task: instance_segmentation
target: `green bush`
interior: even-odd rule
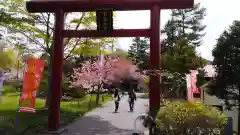
[[[4,84],[3,87],[3,92],[1,93],[5,94],[17,92],[17,89],[13,86],[8,84]]]
[[[173,101],[175,102],[170,102],[160,109],[157,115],[156,120],[157,127],[161,129],[163,131],[174,131],[175,133],[187,135],[185,134],[196,134],[203,133],[207,135],[212,133],[214,132],[215,135],[219,133],[215,133],[217,131],[222,131],[224,126],[227,122],[227,117],[221,112],[215,108],[211,106],[204,105],[204,104],[198,101],[194,102],[180,101]]]
[[[62,78],[63,76],[62,81],[62,94],[65,95],[66,95],[66,92],[67,94],[70,89],[69,85],[70,87],[70,83],[68,82],[70,82],[68,77],[66,77],[63,73],[63,75]]]
[[[86,90],[83,88],[71,88],[67,91],[67,95],[75,98],[81,98],[85,96],[86,94]]]
[[[43,73],[43,76],[41,81],[40,84],[38,92],[38,97],[46,97],[47,95],[48,90],[49,88],[48,77],[49,77],[48,73],[48,69],[45,69]],[[70,89],[69,84],[70,86],[69,81],[68,77],[66,77],[63,73],[62,88],[62,94],[65,95],[67,94]]]
[[[40,97],[46,97],[47,95],[47,91],[49,87],[48,86],[48,69],[45,68],[42,75],[42,79],[41,79],[38,92],[37,96]]]
[[[11,79],[13,80],[8,80],[4,81],[3,86],[3,94],[12,93],[20,92],[22,88],[22,83],[23,85],[22,80]]]

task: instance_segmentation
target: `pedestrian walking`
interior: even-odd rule
[[[136,100],[136,95],[134,91],[128,93],[129,99],[128,97],[129,106],[131,113],[134,109],[134,103],[137,99]]]
[[[126,92],[122,91],[122,97],[124,97],[125,93]]]
[[[115,106],[115,112],[116,114],[119,108],[120,97],[118,89],[115,89],[113,97],[114,98]]]

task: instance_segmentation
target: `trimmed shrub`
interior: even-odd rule
[[[216,135],[221,133],[224,127],[227,122],[227,117],[215,107],[205,105],[202,103],[198,101],[194,102],[180,101],[174,101],[166,104],[166,106],[162,107],[159,111],[156,118],[156,123],[158,128],[165,132],[172,132],[169,134],[179,134],[183,135],[198,134],[203,134],[207,135],[214,134]]]

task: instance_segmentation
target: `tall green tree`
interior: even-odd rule
[[[171,10],[171,17],[166,24],[163,30],[161,31],[166,37],[162,42],[166,51],[172,48],[176,43],[179,39],[180,40],[184,39],[189,42],[186,44],[198,47],[202,44],[202,38],[205,34],[204,31],[206,27],[206,25],[202,24],[202,22],[206,14],[206,8],[202,7],[200,3],[196,3],[193,8],[185,9],[177,9]]]
[[[193,8],[176,10],[172,10],[172,20],[176,27],[175,27],[177,32],[176,32],[178,39],[182,39],[183,38],[190,42],[188,44],[190,45],[197,46],[200,46],[202,42],[202,37],[205,35],[204,30],[206,27],[206,25],[203,25],[202,22],[206,13],[206,8],[203,7],[202,8],[200,3],[196,3]]]
[[[181,40],[183,41],[179,41],[171,50],[175,53],[167,53],[170,51],[165,52],[163,56],[163,70],[165,73],[163,80],[164,80],[165,87],[165,91],[171,92],[170,93],[178,96],[185,97],[186,95],[185,90],[186,92],[186,74],[190,72],[190,70],[197,70],[201,67],[206,64],[206,60],[205,60],[199,56],[198,55],[195,50],[195,47],[188,45],[186,40]]]
[[[209,93],[215,95],[220,98],[225,100],[226,105],[231,109],[232,107],[236,107],[238,108],[238,112],[240,115],[240,96],[239,92],[240,88],[240,81],[239,83],[240,75],[240,25],[240,21],[234,21],[232,25],[228,28],[230,29],[224,31],[217,40],[217,43],[212,53],[214,58],[213,63],[215,65],[216,69],[216,74],[217,74],[213,82],[209,87],[210,89]],[[238,117],[238,122],[240,122],[240,117]],[[240,129],[240,124],[238,124],[238,129]]]
[[[161,32],[161,33],[166,35],[166,38],[163,39],[162,44],[163,47],[162,50],[163,48],[162,52],[166,52],[166,51],[170,52],[173,48],[178,38],[177,37],[177,26],[173,20],[173,15],[172,18],[169,20],[168,20],[166,24]]]
[[[202,23],[202,19],[203,21],[205,15],[206,9],[200,6],[200,3],[195,4],[193,8],[188,9],[172,10],[171,17],[166,24],[162,32],[166,37],[162,42],[163,48],[162,55],[164,60],[163,63],[163,71],[166,72],[166,76],[164,76],[165,86],[164,88],[169,91],[180,93],[180,95],[185,96],[186,87],[185,74],[192,70],[196,70],[202,67],[206,64],[206,60],[205,60],[198,55],[196,51],[196,47],[200,46],[202,43],[202,38],[204,35],[204,30],[206,26]]]
[[[240,79],[240,73],[239,68],[240,70],[240,63],[239,65],[240,59],[240,55],[239,57],[240,49],[240,21],[234,21],[232,25],[231,25],[229,29],[224,31],[217,40],[217,43],[212,53],[214,58],[213,63],[216,67],[216,71],[217,75],[214,82],[216,83],[215,88],[217,89],[212,89],[213,94],[217,95],[218,97],[227,99],[232,100],[239,100],[239,94],[235,92],[240,90],[240,82],[239,84],[238,79]],[[235,90],[231,90],[231,88],[233,89]]]
[[[136,66],[137,65],[140,70],[146,70],[148,69],[149,57],[149,42],[147,38],[142,39],[139,37],[135,37],[137,38],[134,38],[131,45],[129,50],[128,51],[128,58],[130,58],[133,62]]]
[[[186,40],[180,40],[171,51],[175,52],[172,54],[168,50],[164,55],[164,61],[163,68],[169,71],[175,72],[179,72],[184,74],[189,73],[189,70],[192,70],[200,68],[204,62],[202,58],[198,55],[195,49],[195,47],[188,45]]]

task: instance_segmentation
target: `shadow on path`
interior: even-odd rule
[[[144,105],[148,104],[148,100],[146,99],[137,99],[135,106],[134,112],[129,112],[128,97],[124,96],[121,100],[119,105],[119,109],[118,113],[113,113],[114,108],[114,104],[113,102],[109,102],[105,104],[103,108],[97,108],[86,114],[81,118],[77,120],[70,125],[66,127],[68,131],[66,131],[60,135],[131,135],[134,131],[134,122],[137,117],[141,114],[146,112],[147,107]],[[142,130],[142,126],[141,123],[138,127],[138,130]]]

